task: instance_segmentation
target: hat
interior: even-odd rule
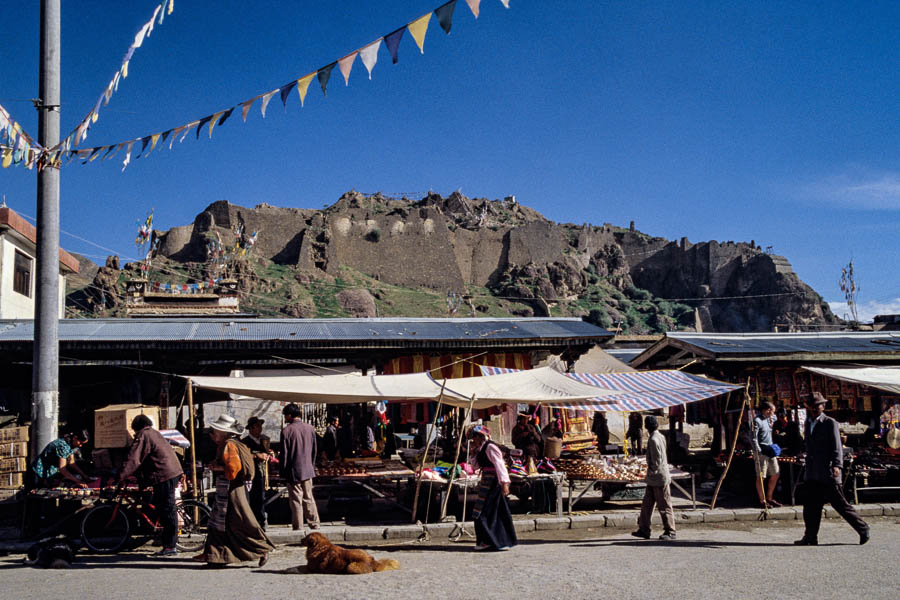
[[[900,429],[895,427],[891,427],[886,434],[885,437],[886,444],[891,448],[895,450],[900,449]]]
[[[821,392],[814,391],[810,397],[806,400],[806,404],[812,406],[820,404],[827,404],[828,400],[822,396]]]
[[[257,424],[258,424],[262,425],[266,421],[255,416],[251,416],[248,420],[247,423],[246,428],[249,428]]]
[[[486,438],[490,439],[490,430],[487,426],[479,424],[475,424],[477,425],[472,426],[468,433],[470,437],[476,434],[482,435]]]
[[[209,426],[213,429],[229,433],[239,434],[242,432],[242,428],[237,422],[235,418],[227,414],[220,414],[216,421],[212,422]]]

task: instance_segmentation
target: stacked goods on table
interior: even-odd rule
[[[558,459],[554,462],[559,470],[564,471],[569,479],[600,480],[622,482],[636,482],[644,480],[646,476],[646,459],[642,457],[629,457],[620,463],[617,459],[600,457],[586,460],[569,458],[565,459]]]
[[[28,426],[19,426],[17,427],[9,427],[0,429],[0,501],[14,499],[20,487],[24,487],[24,477],[29,465],[28,456],[28,450],[29,430]]]
[[[331,477],[354,476],[358,476],[365,475],[367,471],[366,467],[339,463],[330,464],[332,465],[320,467],[316,469],[316,475],[319,477]]]

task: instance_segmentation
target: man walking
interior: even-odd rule
[[[670,493],[670,475],[668,465],[665,437],[658,431],[658,423],[655,416],[649,415],[644,419],[644,426],[650,434],[646,453],[647,463],[646,488],[639,518],[637,531],[632,532],[633,536],[649,540],[651,533],[651,519],[654,506],[657,505],[664,527],[664,533],[658,538],[663,541],[675,540],[676,536],[674,517]]]
[[[822,510],[826,500],[847,521],[859,535],[859,543],[864,544],[870,540],[870,531],[868,526],[844,497],[842,486],[843,453],[838,424],[835,420],[825,415],[825,405],[827,401],[819,392],[814,392],[806,402],[807,418],[805,426],[806,460],[804,472],[803,494],[803,515],[805,526],[805,535],[794,543],[798,545],[818,545],[817,536],[822,516]]]
[[[317,454],[315,430],[312,426],[300,420],[301,410],[296,404],[290,403],[282,411],[287,424],[282,431],[282,447],[283,451],[281,471],[283,477],[287,479],[293,530],[303,529],[304,513],[310,529],[318,529],[320,521],[313,493],[312,479],[315,475],[314,462]]]
[[[183,470],[177,456],[168,441],[154,428],[151,419],[145,415],[138,415],[132,420],[131,427],[134,433],[134,438],[129,453],[120,473],[120,481],[123,482],[137,472],[152,485],[153,493],[151,502],[156,508],[162,531],[162,549],[154,555],[158,556],[172,556],[177,554],[176,544],[178,531],[178,521],[175,500],[175,489],[182,477]]]

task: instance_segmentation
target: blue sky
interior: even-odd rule
[[[75,160],[62,168],[62,229],[128,257],[135,257],[135,226],[152,206],[158,228],[187,224],[208,204],[221,198],[246,207],[263,203],[318,209],[350,190],[419,197],[430,189],[446,195],[458,189],[470,197],[500,198],[511,194],[556,222],[628,225],[632,219],[643,232],[673,239],[754,241],[788,257],[798,274],[831,302],[840,300],[839,269],[853,258],[864,311],[900,311],[900,159],[898,2],[552,2],[483,0],[479,19],[459,0],[449,37],[432,18],[422,55],[408,32],[401,41],[396,66],[382,45],[370,82],[358,59],[346,87],[338,69],[333,70],[325,98],[314,80],[302,108],[294,91],[283,108],[277,94],[262,119],[257,101],[243,124],[237,111],[224,126],[157,151],[121,170],[123,156],[84,165]],[[174,10],[133,55],[127,76],[93,125],[83,146],[108,145],[182,126],[308,74],[439,6],[438,0],[311,2],[224,0],[215,3],[175,0]],[[62,2],[62,130],[71,131],[92,107],[120,65],[123,54],[159,0],[123,2]],[[0,69],[0,103],[35,137],[36,113],[27,99],[37,96],[39,2],[6,3]],[[35,174],[20,167],[0,170],[0,189],[10,207],[26,215],[35,215]],[[64,234],[62,246],[102,262],[108,252]]]

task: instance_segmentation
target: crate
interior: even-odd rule
[[[28,442],[9,442],[7,443],[0,443],[0,457],[26,457],[28,454]]]
[[[6,473],[0,474],[0,488],[18,488],[24,486],[24,473],[19,472],[17,473]]]
[[[11,458],[0,458],[0,473],[25,472],[28,467],[26,458],[22,457],[13,457]]]
[[[158,429],[159,419],[159,407],[128,404],[111,405],[95,411],[94,430],[94,448],[123,448],[129,445],[133,437],[133,433],[130,428],[131,421],[138,415],[143,414],[149,417],[154,427]]]
[[[0,443],[15,442],[29,442],[29,426],[19,426],[17,427],[9,427],[0,429]]]

